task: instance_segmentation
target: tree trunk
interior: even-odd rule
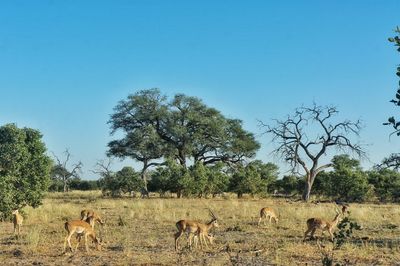
[[[308,202],[310,198],[311,188],[312,188],[312,184],[307,180],[306,182],[304,191],[302,197],[303,201]]]
[[[143,189],[147,192],[148,192],[147,179],[145,173],[145,169],[143,172],[142,170],[141,177],[143,181]]]
[[[177,192],[177,198],[181,198],[182,196],[182,192],[183,191],[179,190]]]
[[[147,193],[148,192],[147,183],[146,175],[146,171],[148,167],[148,165],[147,161],[144,161],[143,164],[143,168],[141,172],[141,177],[144,183],[144,189]]]
[[[310,173],[307,177],[304,191],[302,197],[303,201],[307,202],[309,201],[312,187],[313,184],[317,173],[311,172]]]
[[[68,191],[67,179],[64,179],[63,182],[63,191],[64,193]]]
[[[182,150],[178,150],[178,158],[179,162],[184,168],[184,169],[188,168],[186,166],[186,159],[185,154]]]

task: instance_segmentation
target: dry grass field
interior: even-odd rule
[[[24,208],[25,219],[20,240],[13,237],[13,227],[11,222],[0,223],[0,261],[5,265],[172,265],[180,264],[191,265],[321,265],[322,254],[317,241],[328,251],[331,246],[326,233],[324,239],[318,232],[319,240],[302,241],[307,218],[318,217],[331,219],[335,216],[334,204],[321,204],[317,205],[271,199],[207,199],[162,199],[158,198],[144,199],[103,199],[98,192],[72,192],[67,194],[57,193],[50,193],[41,207],[36,209]],[[351,265],[400,265],[400,205],[391,205],[352,204],[350,208],[352,218],[362,225],[362,230],[356,232],[351,240],[335,252],[335,261]],[[63,223],[68,219],[78,219],[82,208],[91,208],[98,211],[106,221],[105,227],[96,226],[96,232],[102,236],[104,242],[102,251],[96,251],[93,242],[89,244],[90,254],[85,253],[83,242],[76,253],[63,254],[63,245],[66,234]],[[180,241],[181,250],[175,252],[173,235],[176,231],[175,224],[179,219],[189,218],[207,222],[209,219],[207,207],[211,208],[219,218],[220,227],[215,232],[216,240],[214,245],[207,249],[190,251],[186,246],[186,237],[182,237]],[[259,209],[265,206],[270,206],[277,210],[280,216],[278,225],[257,226]],[[72,243],[76,243],[75,236]]]

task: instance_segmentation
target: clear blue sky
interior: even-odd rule
[[[390,114],[400,114],[400,108],[393,107],[388,101],[394,96],[398,80],[395,75],[395,66],[400,63],[399,54],[386,38],[394,35],[393,29],[399,24],[400,1],[183,1],[10,1],[0,1],[0,124],[13,123],[38,129],[43,133],[48,149],[60,155],[67,146],[73,155],[73,161],[81,160],[85,166],[84,178],[95,178],[90,172],[97,160],[105,157],[106,145],[111,139],[107,122],[114,106],[120,100],[140,89],[157,87],[170,96],[178,92],[200,97],[207,104],[220,110],[228,117],[242,119],[246,129],[258,134],[257,119],[268,122],[273,118],[280,118],[292,112],[294,108],[314,101],[321,105],[330,104],[338,106],[342,118],[362,119],[366,126],[361,134],[361,141],[368,144],[369,160],[362,163],[367,168],[392,152],[399,152],[400,138],[393,137],[389,142],[390,129],[381,125]],[[267,136],[259,136],[259,140],[263,145],[257,157],[265,161],[274,161],[268,154],[272,149]]]

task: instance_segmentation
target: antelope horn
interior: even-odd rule
[[[217,219],[217,218],[210,208],[208,208],[210,214],[212,218]]]

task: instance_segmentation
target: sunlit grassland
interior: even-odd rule
[[[335,214],[335,205],[329,203],[316,205],[311,203],[288,202],[284,200],[247,198],[239,200],[234,198],[198,199],[155,198],[147,199],[130,198],[112,199],[102,198],[99,192],[72,192],[67,194],[59,193],[50,193],[41,207],[35,209],[29,208],[24,209],[25,222],[22,228],[22,235],[19,240],[12,236],[12,223],[4,222],[0,224],[0,260],[11,264],[78,265],[83,264],[104,265],[159,264],[169,265],[185,264],[227,265],[231,264],[266,265],[321,265],[321,252],[316,240],[303,242],[303,236],[306,226],[305,221],[311,217],[319,217],[331,220]],[[342,262],[346,259],[354,265],[396,265],[400,260],[400,205],[351,204],[350,217],[362,225],[362,230],[356,232],[348,243],[335,252],[335,257],[338,262]],[[104,239],[103,251],[95,251],[94,245],[90,243],[91,253],[85,254],[83,242],[77,253],[63,255],[63,245],[65,236],[64,221],[72,219],[79,219],[80,210],[90,208],[99,212],[106,222],[104,227],[96,226],[96,232]],[[176,231],[175,225],[176,221],[187,218],[207,222],[209,217],[207,208],[211,208],[219,218],[220,227],[215,230],[216,242],[210,249],[189,251],[186,247],[186,238],[182,237],[180,241],[181,250],[175,253],[173,235]],[[257,226],[259,210],[267,205],[275,209],[280,217],[278,225]],[[319,243],[327,249],[331,246],[327,236],[323,237],[318,233]]]

